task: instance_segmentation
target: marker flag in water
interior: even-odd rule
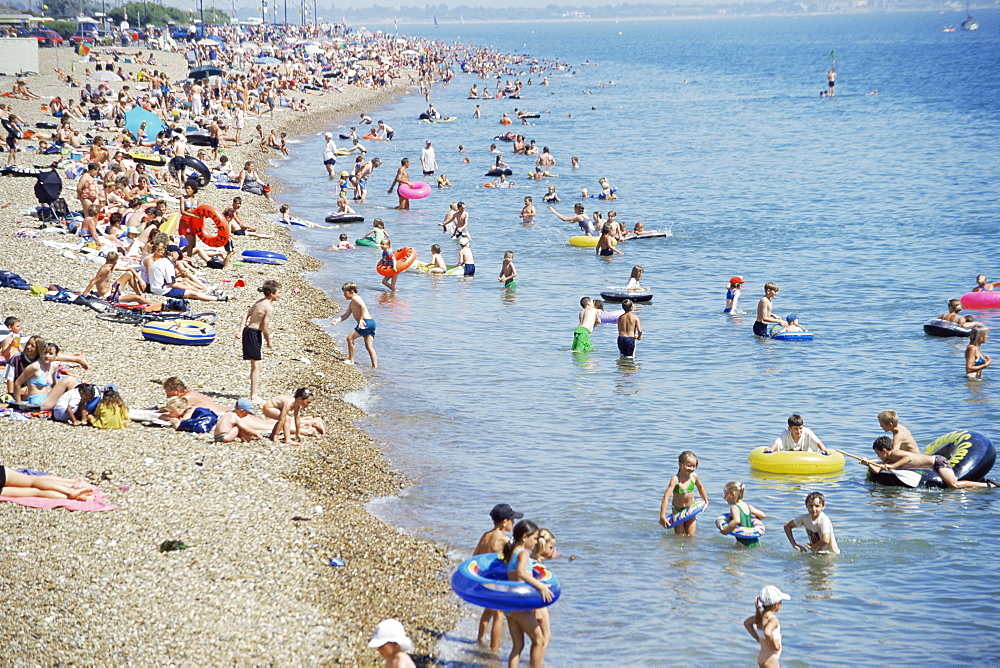
[[[837,50],[833,49],[830,54],[829,58],[833,64],[836,62],[836,51]]]

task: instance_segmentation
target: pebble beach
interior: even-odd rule
[[[397,494],[408,482],[386,462],[377,445],[353,424],[363,415],[342,397],[364,385],[362,374],[343,363],[342,340],[334,342],[314,321],[333,316],[340,308],[308,282],[319,261],[297,253],[275,214],[282,195],[276,187],[272,201],[243,193],[245,220],[273,239],[252,239],[254,248],[288,254],[287,265],[235,264],[210,274],[234,300],[194,309],[218,311],[218,338],[209,348],[171,346],[143,340],[137,327],[100,321],[88,308],[45,301],[20,290],[0,289],[0,312],[20,317],[25,335],[39,334],[89,361],[82,379],[97,385],[116,383],[130,408],[147,408],[164,403],[163,380],[174,375],[226,406],[248,395],[248,364],[242,360],[237,329],[265,278],[282,282],[271,331],[275,349],[265,352],[261,382],[264,396],[283,394],[305,385],[318,395],[307,414],[323,416],[328,433],[292,446],[263,439],[249,443],[214,443],[211,434],[198,435],[133,423],[125,430],[100,430],[41,419],[0,420],[0,463],[9,468],[28,467],[66,477],[86,476],[118,510],[94,513],[34,509],[0,502],[0,601],[7,613],[0,635],[4,665],[109,664],[200,665],[258,665],[375,664],[379,656],[365,644],[377,622],[390,616],[401,620],[416,644],[416,654],[431,655],[437,637],[453,626],[459,611],[447,583],[448,561],[441,546],[408,536],[376,519],[364,507],[371,498]],[[0,214],[0,269],[16,272],[33,284],[82,290],[100,265],[42,244],[42,239],[65,241],[60,234],[17,239],[16,232],[41,226],[23,211],[35,205],[32,179],[1,177],[0,202],[12,202]],[[287,131],[290,137],[334,128],[336,119],[349,119],[407,92],[407,81],[379,91],[345,86],[338,92],[309,95],[310,113],[284,111],[246,123]],[[53,74],[57,55],[63,71],[75,57],[69,49],[42,49],[40,75],[28,78],[28,85],[42,100],[8,100],[24,121],[52,120],[39,106],[55,95],[75,95]],[[255,142],[226,150],[234,166],[253,159],[264,168],[268,161]],[[186,73],[183,54],[155,52],[162,67],[178,80]],[[223,210],[237,192],[203,189],[200,200]],[[74,182],[64,181],[63,194],[72,210],[79,209]],[[160,553],[159,546],[166,540],[182,541],[188,549]],[[45,165],[49,157],[24,153],[19,164]],[[324,178],[321,156],[316,156],[316,178]],[[14,80],[5,77],[0,86],[7,91]],[[247,287],[232,287],[241,278]]]

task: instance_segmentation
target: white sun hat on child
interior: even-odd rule
[[[785,600],[790,600],[791,597],[783,592],[775,586],[769,585],[762,588],[757,598],[757,600],[762,607],[767,607]]]
[[[368,644],[368,648],[378,648],[389,642],[393,642],[397,643],[402,651],[409,652],[414,648],[412,642],[408,637],[402,624],[397,619],[387,619],[380,622],[376,627],[374,635]]]

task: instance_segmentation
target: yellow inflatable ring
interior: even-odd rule
[[[835,473],[843,470],[845,465],[845,457],[835,450],[831,450],[829,455],[815,452],[782,451],[771,453],[764,453],[765,445],[752,450],[748,457],[752,468],[756,470],[771,473],[810,475],[829,473]]]

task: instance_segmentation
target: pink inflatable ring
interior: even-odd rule
[[[418,181],[412,181],[408,184],[400,184],[398,188],[399,195],[407,199],[421,199],[430,195],[432,191],[431,186],[424,182]]]

